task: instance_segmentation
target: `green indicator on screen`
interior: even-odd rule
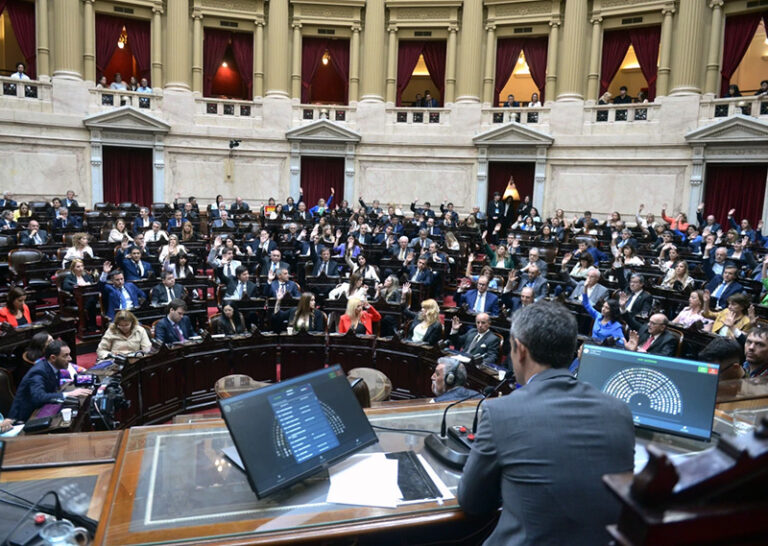
[[[701,373],[708,373],[708,367],[706,366],[698,366],[698,372]]]

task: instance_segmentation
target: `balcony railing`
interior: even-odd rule
[[[107,110],[124,106],[131,106],[135,108],[153,111],[160,110],[162,105],[162,95],[156,92],[148,93],[142,92],[107,89],[91,88],[90,92],[98,110]]]
[[[744,97],[724,98],[707,99],[703,97],[700,103],[700,120],[714,120],[720,118],[724,118],[739,114],[748,116],[768,118],[768,97],[764,96],[748,96]]]
[[[324,105],[301,104],[294,105],[293,112],[294,123],[299,125],[308,123],[322,119],[326,119],[341,123],[350,123],[354,122],[354,115],[357,110],[353,107],[345,105]]]
[[[208,116],[251,118],[256,117],[256,105],[253,101],[226,99],[204,98],[195,98],[197,114],[202,114]]]
[[[6,77],[0,77],[0,86],[2,86],[2,96],[5,98],[15,98],[27,100],[38,100],[51,101],[52,87],[50,83],[36,80],[22,80]]]
[[[387,110],[388,123],[395,125],[416,125],[420,126],[427,125],[449,125],[451,109],[441,108],[424,108],[402,107],[396,107]]]
[[[549,122],[550,109],[545,107],[515,107],[511,108],[484,108],[482,111],[482,121],[483,125],[503,124],[507,123],[514,122],[526,125],[538,125],[545,124]]]
[[[588,121],[592,123],[599,124],[605,123],[609,124],[616,123],[642,123],[655,120],[660,105],[652,103],[638,103],[635,104],[599,105],[591,106],[585,106],[585,116]]]

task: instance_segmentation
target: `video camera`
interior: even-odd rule
[[[119,375],[114,375],[110,376],[92,376],[93,382],[94,393],[91,398],[90,415],[91,420],[94,430],[113,430],[119,428],[120,423],[116,416],[116,412],[122,409],[130,407],[130,401],[126,400]]]

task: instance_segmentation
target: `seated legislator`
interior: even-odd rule
[[[94,252],[88,243],[88,234],[84,233],[76,233],[72,235],[72,246],[68,248],[62,261],[62,268],[67,268],[72,260],[76,258],[83,260],[85,259],[86,255],[93,258]]]
[[[500,311],[500,301],[498,296],[488,291],[489,281],[488,277],[482,276],[477,279],[476,289],[468,290],[465,294],[463,291],[466,285],[460,286],[457,292],[457,301],[458,305],[467,304],[469,311],[477,313],[487,313],[492,316],[498,315]]]
[[[620,306],[618,301],[614,299],[608,299],[602,305],[601,312],[595,310],[586,292],[582,292],[582,304],[584,308],[594,320],[591,336],[596,341],[602,342],[610,338],[614,339],[617,346],[623,347],[625,340],[621,322],[619,322],[621,315]]]
[[[126,282],[132,282],[153,277],[154,275],[151,264],[141,259],[141,249],[135,246],[131,246],[127,251],[128,259],[124,259],[124,255],[121,251],[117,251],[116,258],[117,265],[122,269]]]
[[[78,388],[65,392],[59,392],[59,385],[60,371],[67,369],[71,359],[71,350],[65,342],[54,340],[45,348],[43,357],[36,361],[32,368],[27,372],[16,390],[15,396],[8,417],[16,421],[26,421],[35,410],[48,403],[67,397],[89,396],[92,392],[88,389]]]
[[[176,283],[175,272],[166,270],[161,274],[162,282],[152,288],[150,296],[151,305],[156,307],[169,304],[173,300],[183,298],[184,294],[184,287]]]
[[[339,264],[335,261],[330,259],[331,255],[330,249],[327,247],[323,247],[320,253],[320,259],[314,264],[312,276],[316,277],[322,274],[328,277],[336,277],[340,275]]]
[[[24,246],[33,246],[44,245],[49,242],[50,237],[47,231],[41,229],[38,221],[34,219],[30,219],[27,229],[22,231],[19,236],[20,244]]]
[[[227,302],[222,307],[221,314],[212,321],[212,329],[214,333],[228,335],[244,334],[246,330],[245,323],[241,313],[236,310],[232,303]]]
[[[0,323],[6,323],[15,328],[33,323],[32,322],[29,307],[25,304],[26,298],[26,293],[22,287],[15,286],[9,290],[5,306],[0,309]]]
[[[104,302],[105,314],[110,320],[114,319],[115,313],[119,310],[129,310],[140,307],[142,302],[146,297],[145,293],[133,284],[126,282],[122,271],[118,269],[113,270],[111,262],[104,262],[99,282],[101,289]],[[106,281],[108,277],[112,284],[107,284]]]
[[[494,333],[490,331],[490,316],[486,313],[478,313],[475,318],[476,328],[472,328],[462,335],[460,334],[461,322],[457,316],[453,318],[451,326],[450,339],[456,349],[464,353],[474,356],[480,356],[484,364],[496,364],[499,358],[500,342],[498,338]]]
[[[227,287],[223,299],[226,301],[234,301],[247,300],[258,296],[259,285],[250,280],[250,274],[247,267],[240,265],[235,270],[235,278],[231,278],[227,277]]]
[[[187,308],[186,303],[180,299],[174,299],[168,306],[168,315],[159,321],[155,326],[155,338],[160,341],[166,344],[183,343],[196,335],[194,331],[189,317],[185,316]]]
[[[293,329],[294,333],[302,330],[311,333],[320,333],[324,332],[324,317],[322,311],[316,308],[316,298],[314,294],[310,292],[305,292],[301,294],[297,307],[290,310],[288,321],[288,327]]]
[[[749,297],[743,293],[738,293],[731,295],[728,299],[727,308],[717,312],[710,311],[710,301],[712,297],[709,292],[705,290],[704,295],[704,307],[701,314],[706,318],[714,320],[711,330],[712,333],[721,336],[741,340],[745,339],[746,334],[753,326],[753,320],[751,320],[749,314],[751,303]]]
[[[694,290],[689,294],[688,301],[688,306],[681,310],[678,314],[671,322],[680,325],[685,328],[689,328],[698,322],[700,322],[705,325],[711,322],[702,315],[704,300],[704,292],[701,290]]]
[[[577,326],[575,318],[559,304],[539,302],[521,309],[513,318],[510,336],[512,364],[516,380],[523,386],[506,396],[485,401],[478,430],[457,491],[457,498],[462,509],[469,515],[495,513],[501,505],[501,513],[495,529],[484,544],[490,546],[571,544],[576,545],[608,544],[610,539],[605,527],[619,520],[620,503],[603,484],[602,476],[633,471],[635,436],[631,413],[626,404],[575,378],[568,370],[576,348]]]
[[[434,402],[455,401],[470,398],[481,398],[480,393],[469,389],[464,386],[467,379],[467,373],[464,365],[456,359],[448,357],[442,357],[437,360],[437,365],[431,378],[432,384],[432,391],[435,397]]]
[[[667,331],[668,319],[663,313],[652,314],[647,324],[638,323],[631,314],[623,315],[628,324],[632,329],[629,334],[629,338],[625,344],[625,348],[631,351],[643,352],[651,354],[666,356],[675,356],[678,342],[676,337]]]
[[[285,268],[280,268],[277,273],[277,278],[271,280],[273,277],[272,273],[268,276],[269,284],[265,285],[265,295],[268,297],[278,297],[282,299],[286,294],[293,298],[298,299],[301,294],[300,290],[297,284],[289,279],[289,271]]]
[[[350,274],[349,280],[338,285],[328,293],[328,299],[333,300],[339,299],[343,296],[347,299],[354,297],[364,300],[368,300],[368,288],[364,283],[364,279],[360,273],[355,272]]]
[[[76,258],[71,261],[68,273],[64,276],[61,282],[61,289],[73,295],[77,286],[87,286],[96,284],[94,277],[85,270],[85,266],[82,260]],[[95,330],[97,326],[96,321],[98,314],[98,295],[86,296],[84,303],[86,310],[87,326],[89,330]]]
[[[434,346],[441,339],[443,331],[442,325],[439,319],[439,315],[440,311],[439,306],[434,299],[428,299],[421,302],[421,311],[418,315],[405,307],[404,312],[413,318],[405,337],[405,341],[417,343],[422,343]]]
[[[596,305],[599,301],[608,297],[608,289],[603,286],[599,283],[601,276],[599,269],[595,267],[591,267],[587,272],[586,279],[578,282],[572,292],[569,299],[575,302],[580,302],[582,299],[582,294],[586,292],[592,305]],[[569,277],[563,279],[572,283]]]
[[[350,330],[356,334],[373,334],[373,322],[380,322],[381,316],[375,308],[365,301],[353,297],[348,300],[345,314],[340,317],[338,328],[338,333],[345,334]]]
[[[140,351],[148,354],[151,348],[151,342],[145,328],[139,324],[137,319],[130,311],[122,310],[117,312],[113,321],[107,329],[97,347],[97,359],[102,360],[108,359],[116,355],[123,355],[132,354]]]

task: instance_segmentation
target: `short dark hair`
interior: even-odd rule
[[[108,277],[110,280],[114,278],[115,276],[124,274],[122,273],[124,272],[120,269],[114,269],[109,273]]]
[[[745,293],[737,293],[730,296],[727,300],[729,304],[734,303],[742,307],[744,313],[746,313],[749,308],[751,304],[751,300],[749,296]]]
[[[15,67],[18,67],[19,65],[23,66],[23,67],[25,71],[27,67],[24,61],[18,61],[15,65]]]
[[[178,298],[173,298],[168,305],[168,309],[169,311],[174,310],[181,308],[185,311],[187,310],[187,306],[186,302],[182,299]]]
[[[768,327],[763,324],[759,324],[747,332],[747,338],[750,335],[754,335],[758,337],[768,338]]]
[[[627,87],[623,85],[620,87],[620,91],[623,90],[623,91],[627,91]]]
[[[720,363],[731,360],[737,360],[741,362],[743,358],[743,352],[740,344],[734,340],[722,337],[717,337],[707,344],[705,348],[698,354],[698,360],[706,362]],[[766,329],[764,334],[768,335],[768,329]]]
[[[56,356],[60,355],[62,349],[68,346],[67,343],[61,340],[54,340],[45,347],[44,353],[44,357],[47,361],[51,356]]]
[[[571,364],[576,350],[577,326],[576,320],[562,304],[541,301],[521,308],[513,315],[512,324],[510,330],[511,341],[516,340],[525,345],[534,361],[555,368],[566,368]]]
[[[242,266],[238,266],[235,270],[235,276],[238,277],[244,272],[248,270],[249,269],[245,266],[241,265]]]

